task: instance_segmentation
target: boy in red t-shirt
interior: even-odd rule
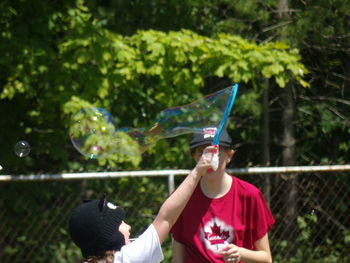
[[[225,129],[220,137],[219,168],[209,176],[202,177],[186,207],[172,229],[173,243],[173,263],[232,262],[271,262],[272,258],[269,245],[268,232],[274,223],[274,219],[259,189],[248,183],[226,173],[226,167],[235,153],[231,148],[232,140]],[[203,133],[195,134],[190,144],[192,155],[196,162],[200,159],[203,149],[212,143],[216,130],[212,127],[203,128]]]

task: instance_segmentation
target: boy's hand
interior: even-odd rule
[[[241,260],[241,255],[239,252],[239,247],[233,244],[230,244],[220,252],[218,253],[221,254],[223,256],[223,260],[226,262],[230,262],[237,263]]]
[[[204,149],[204,150],[199,161],[198,161],[196,166],[195,169],[199,175],[200,174],[202,176],[209,175],[207,174],[214,171],[214,168],[217,169],[217,167],[212,167],[218,165],[218,158],[217,161],[216,159],[217,163],[215,163],[215,154],[217,157],[218,148],[215,146],[209,146]],[[214,161],[213,159],[214,157]]]

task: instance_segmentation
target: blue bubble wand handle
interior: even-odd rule
[[[223,116],[220,122],[215,135],[213,141],[212,145],[216,147],[215,148],[212,152],[211,165],[212,168],[206,172],[211,173],[217,170],[219,162],[218,154],[219,150],[219,146],[220,138],[222,132],[225,127],[234,104],[238,88],[238,83],[234,84],[229,98],[227,102]]]

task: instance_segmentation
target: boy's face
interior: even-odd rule
[[[235,152],[235,151],[226,147],[220,146],[219,149],[219,167],[221,167],[224,163],[224,168],[230,162]],[[202,155],[204,150],[209,144],[208,145],[204,145],[196,147],[192,152],[192,155],[195,161],[198,162]]]

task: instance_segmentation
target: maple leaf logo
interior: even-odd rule
[[[229,244],[234,242],[234,230],[233,226],[228,224],[224,221],[217,217],[214,217],[206,222],[201,230],[201,238],[207,249],[215,253],[218,253]]]
[[[210,226],[211,232],[204,232],[205,236],[205,238],[209,241],[211,245],[222,244],[224,244],[226,240],[230,237],[229,231],[222,231],[220,226],[215,222],[213,226]]]

